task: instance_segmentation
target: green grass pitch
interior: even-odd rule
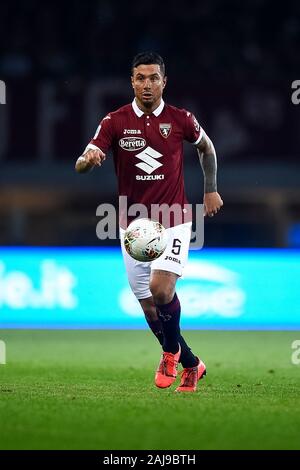
[[[292,342],[300,337],[300,332],[249,332],[191,331],[184,333],[193,348],[207,364],[208,376],[200,382],[198,392],[194,394],[174,394],[175,386],[165,390],[156,389],[153,383],[154,374],[160,355],[159,345],[148,331],[25,331],[1,330],[0,337],[6,343],[7,365],[0,365],[0,449],[81,449],[130,450],[247,449],[300,449],[300,365],[292,365]]]

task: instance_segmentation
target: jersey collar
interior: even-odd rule
[[[138,117],[141,117],[144,113],[137,105],[135,98],[132,103],[132,107],[135,113]],[[153,114],[157,117],[160,115],[163,109],[165,104],[163,100],[162,98],[160,104],[153,112]]]

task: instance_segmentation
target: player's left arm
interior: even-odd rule
[[[204,214],[212,217],[218,212],[223,205],[223,202],[217,190],[217,161],[216,152],[213,144],[211,140],[204,131],[202,128],[202,136],[200,140],[196,145],[200,161],[204,176]]]

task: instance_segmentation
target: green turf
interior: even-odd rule
[[[160,351],[155,339],[146,331],[5,331],[0,332],[0,338],[7,343],[7,365],[0,365],[0,449],[150,449],[300,449],[300,367],[291,363],[291,341],[300,338],[300,332],[187,332],[185,336],[207,364],[209,375],[199,384],[199,391],[194,394],[174,394],[174,388],[159,391],[153,384],[154,371],[158,363]]]

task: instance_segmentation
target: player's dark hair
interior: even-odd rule
[[[161,56],[158,54],[154,52],[144,52],[137,54],[134,58],[132,62],[132,70],[133,72],[133,68],[142,65],[156,64],[160,66],[160,70],[163,76],[165,75],[165,65],[163,60]]]

